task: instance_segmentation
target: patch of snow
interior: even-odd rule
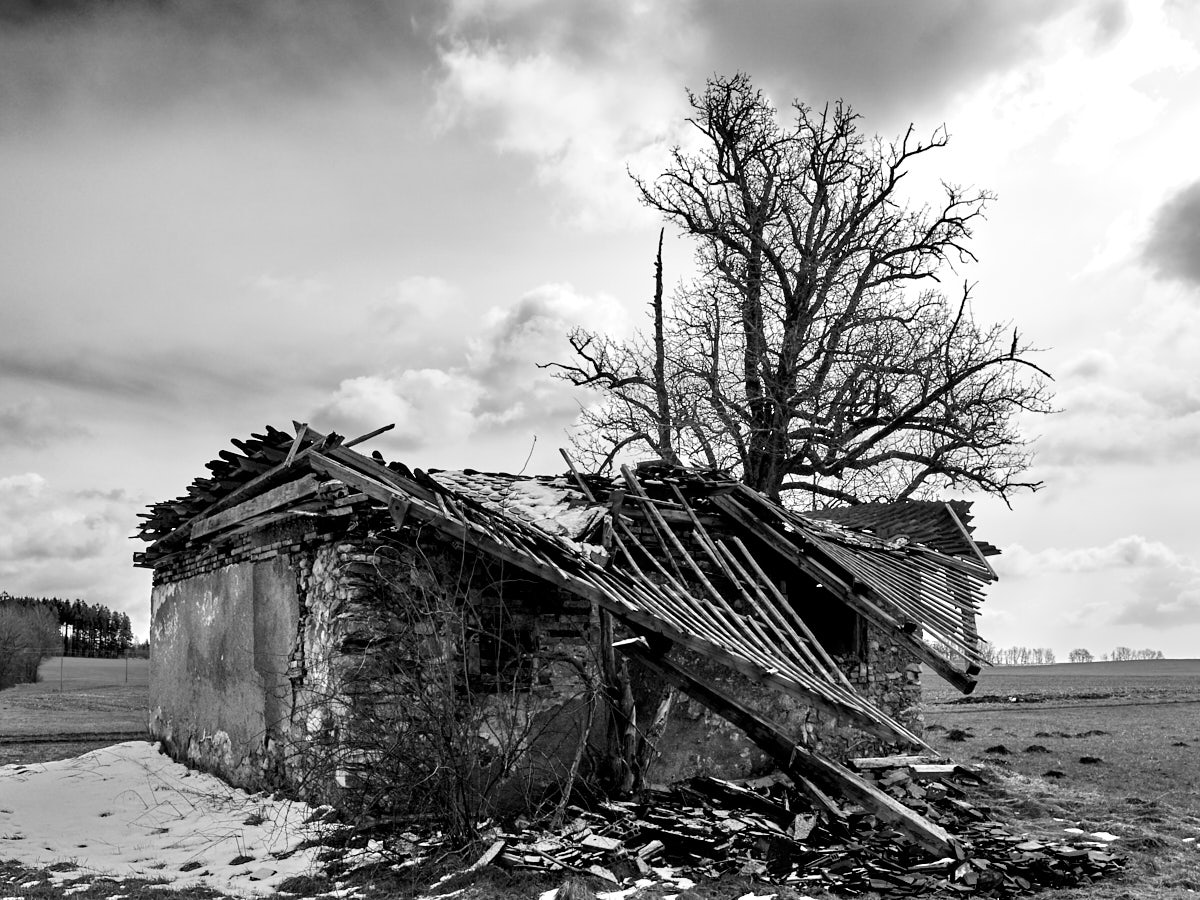
[[[272,895],[285,878],[317,871],[318,847],[298,851],[300,842],[318,836],[318,826],[304,824],[316,810],[304,803],[274,800],[264,794],[249,794],[207,774],[196,772],[159,753],[156,743],[129,741],[69,759],[37,765],[0,767],[0,795],[5,799],[4,812],[0,814],[0,857],[39,867],[59,862],[74,862],[80,869],[52,873],[56,883],[79,880],[81,869],[99,875],[169,879],[171,888],[204,885],[239,896]],[[252,861],[232,865],[231,860],[251,856]],[[244,824],[253,815],[261,824]],[[14,839],[18,825],[24,839]]]
[[[579,489],[560,478],[549,480],[477,473],[469,475],[463,472],[444,471],[433,473],[432,477],[447,489],[470,497],[488,509],[520,519],[553,536],[574,540],[587,533],[606,512],[606,507],[589,502]]]

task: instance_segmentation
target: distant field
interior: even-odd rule
[[[1029,702],[1058,703],[1103,702],[1116,703],[1200,700],[1200,659],[1172,660],[1059,664],[1047,666],[997,666],[984,668],[971,699],[992,698],[996,702]],[[961,701],[963,695],[927,668],[923,673],[923,695],[927,705],[936,706],[949,702]]]
[[[45,755],[46,747],[32,742],[34,738],[45,738],[47,744],[58,744],[65,755],[76,755],[83,750],[65,753],[71,747],[63,739],[68,737],[82,741],[107,735],[119,740],[146,733],[148,713],[148,659],[106,660],[71,658],[54,658],[41,665],[41,682],[16,686],[0,692],[0,765],[21,758],[61,758],[61,754]]]

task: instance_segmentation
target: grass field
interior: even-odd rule
[[[69,658],[48,659],[39,670],[42,680],[36,683],[19,685],[0,692],[0,764],[67,758],[107,744],[145,734],[147,725],[149,665],[146,659],[116,660]]]

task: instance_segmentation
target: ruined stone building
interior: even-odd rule
[[[975,617],[983,587],[995,577],[985,557],[997,550],[972,538],[967,504],[911,501],[801,514],[774,503],[723,474],[645,463],[611,478],[577,473],[538,478],[465,471],[416,471],[352,449],[360,443],[297,426],[295,435],[270,428],[222,453],[180,498],[155,504],[144,516],[136,564],[152,568],[151,732],[173,756],[250,789],[284,788],[322,800],[381,783],[388,764],[408,772],[373,802],[415,803],[420,760],[457,741],[483,748],[470,778],[492,779],[493,796],[529,803],[568,784],[603,784],[619,791],[700,772],[739,777],[780,767],[812,786],[855,791],[836,762],[839,756],[923,745],[919,701],[922,662],[964,691],[972,689],[980,663]]]

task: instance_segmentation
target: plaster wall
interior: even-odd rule
[[[287,677],[288,660],[297,628],[297,577],[286,555],[263,560],[235,563],[178,581],[157,584],[152,591],[150,698],[150,732],[164,743],[171,755],[201,769],[218,773],[231,782],[254,790],[268,785],[280,759],[279,728],[290,714],[291,687]]]

